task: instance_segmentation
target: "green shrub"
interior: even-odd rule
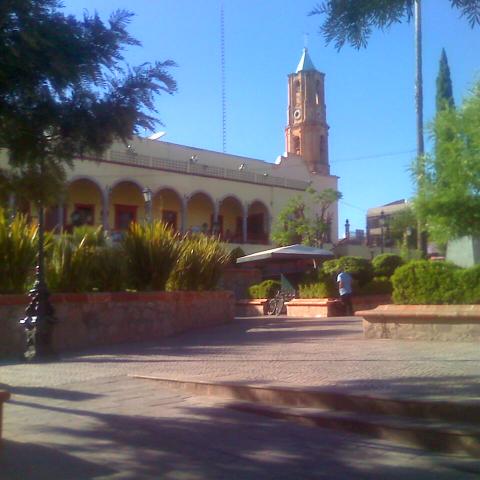
[[[468,304],[480,304],[480,264],[475,266],[467,269],[461,269],[456,272],[456,277],[458,284],[461,289],[463,293],[463,298],[461,303]]]
[[[338,288],[337,288],[335,275],[324,272],[322,268],[314,270],[308,272],[303,276],[302,281],[299,285],[299,289],[298,293],[300,298],[321,298],[334,297],[338,295]]]
[[[168,290],[185,290],[202,291],[215,289],[221,277],[224,267],[230,262],[230,256],[218,239],[209,236],[201,235],[196,235],[191,237],[184,237],[180,244],[180,252],[179,257],[168,283]]]
[[[177,236],[170,227],[160,221],[143,225],[132,223],[124,238],[122,243],[126,258],[126,267],[128,282],[128,287],[141,291],[158,290],[165,290],[166,284],[180,256],[181,245]]]
[[[77,245],[81,242],[85,244],[90,247],[104,247],[106,244],[106,237],[102,226],[96,227],[85,225],[84,226],[74,227],[71,237],[73,243]]]
[[[397,268],[401,266],[405,263],[401,256],[389,253],[385,253],[377,256],[373,259],[372,264],[375,277],[391,277]]]
[[[259,295],[258,290],[259,292],[259,284],[254,284],[248,287],[248,298],[256,299],[261,298]]]
[[[393,289],[392,284],[389,277],[375,277],[368,283],[358,288],[355,294],[366,295],[370,295],[391,294]]]
[[[367,259],[351,256],[345,256],[338,259],[325,261],[322,266],[323,272],[334,277],[338,271],[342,270],[350,274],[355,281],[357,285],[361,287],[371,281],[373,277],[373,268],[371,262]]]
[[[52,292],[86,292],[91,291],[94,287],[94,276],[93,272],[95,261],[95,247],[91,246],[88,239],[80,240],[78,244],[76,242],[78,238],[74,240],[71,234],[63,234],[55,239],[47,255],[45,272],[47,284],[49,288]]]
[[[332,286],[325,282],[319,282],[315,283],[299,284],[299,298],[329,298],[334,297],[337,293],[336,289],[331,287]]]
[[[463,287],[458,283],[457,279],[460,268],[448,262],[435,262],[423,260],[412,261],[397,269],[391,278],[393,286],[393,299],[396,304],[456,304],[464,302],[464,294]]]
[[[93,265],[92,272],[93,278],[91,283],[93,291],[108,292],[121,291],[125,289],[127,285],[125,256],[120,246],[113,246],[111,247],[104,247],[96,248],[93,253]]]
[[[250,286],[248,290],[250,298],[258,299],[259,298],[273,298],[277,292],[281,289],[281,282],[274,280],[266,280],[258,284]]]
[[[23,293],[28,289],[28,285],[32,278],[35,263],[37,247],[37,227],[28,224],[26,217],[22,215],[17,215],[10,223],[4,211],[0,209],[0,293]]]
[[[240,247],[235,247],[237,248],[232,249],[229,254],[229,260],[231,264],[236,265],[236,260],[237,258],[245,256],[245,254],[244,250]]]

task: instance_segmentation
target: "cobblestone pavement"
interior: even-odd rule
[[[478,479],[480,463],[464,457],[432,454],[388,442],[315,428],[311,428],[231,410],[209,398],[191,397],[162,389],[154,382],[126,377],[132,373],[150,374],[167,378],[237,381],[258,385],[279,385],[339,388],[355,393],[361,390],[386,394],[447,397],[451,384],[457,388],[450,392],[450,398],[477,400],[479,348],[474,344],[371,341],[362,340],[358,321],[351,319],[269,319],[238,320],[232,325],[193,332],[152,344],[125,345],[65,356],[55,363],[32,364],[0,363],[0,387],[12,392],[12,400],[5,406],[4,444],[0,452],[0,480],[67,479],[296,479]]]
[[[73,381],[88,380],[97,377],[137,373],[173,379],[235,382],[261,386],[269,385],[331,389],[350,393],[393,396],[397,398],[446,399],[461,401],[480,401],[480,349],[478,343],[377,340],[363,340],[360,320],[352,318],[322,319],[267,318],[237,319],[235,323],[210,329],[200,330],[165,339],[155,344],[136,344],[104,348],[67,356],[57,363],[25,366],[21,364],[3,365],[0,372],[0,383],[13,384],[19,382],[25,386],[49,386],[58,382],[59,377]]]

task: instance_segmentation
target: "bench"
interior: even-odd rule
[[[0,390],[0,441],[1,443],[2,435],[2,428],[3,410],[3,403],[9,400],[10,398],[10,393],[6,391]]]

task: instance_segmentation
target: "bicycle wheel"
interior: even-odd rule
[[[275,315],[277,315],[277,316],[281,314],[284,306],[284,301],[283,297],[279,297],[276,303],[275,310]]]
[[[274,315],[276,311],[277,305],[277,298],[271,298],[267,303],[267,315]]]

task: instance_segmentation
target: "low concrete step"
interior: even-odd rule
[[[433,401],[397,399],[384,397],[364,396],[334,392],[326,389],[309,389],[278,387],[259,387],[243,384],[220,382],[215,383],[211,382],[166,379],[161,377],[140,375],[130,375],[134,377],[159,381],[165,387],[185,391],[198,395],[209,395],[223,398],[276,406],[283,406],[315,408],[338,411],[356,412],[365,415],[392,415],[396,416],[438,420],[468,424],[478,424],[480,429],[480,403]]]
[[[290,421],[313,427],[329,428],[369,436],[373,438],[385,439],[420,448],[444,453],[465,454],[473,457],[480,458],[480,427],[470,425],[387,415],[360,414],[356,412],[336,411],[321,409],[269,406],[247,402],[232,402],[224,405],[228,408],[248,413]]]
[[[132,377],[157,381],[164,387],[187,392],[194,395],[216,397],[226,407],[254,414],[298,422],[305,425],[336,429],[394,441],[434,451],[466,454],[480,459],[480,441],[479,406],[475,404],[463,404],[456,402],[429,402],[413,400],[401,400],[341,394],[322,390],[308,390],[274,387],[257,387],[248,385],[165,379],[153,376],[132,375]]]

